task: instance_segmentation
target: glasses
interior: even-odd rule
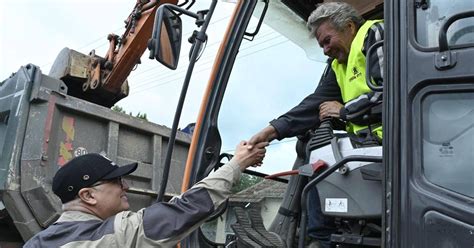
[[[116,178],[115,178],[107,180],[102,180],[93,184],[90,186],[91,188],[94,187],[104,184],[110,183],[119,185],[123,190],[124,186],[124,183],[122,177],[118,177]]]

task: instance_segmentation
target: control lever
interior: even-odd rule
[[[293,170],[287,171],[282,172],[266,176],[265,179],[273,179],[289,175],[300,175],[310,177],[327,168],[328,166],[326,162],[322,160],[318,160],[318,161],[300,166],[297,170]]]

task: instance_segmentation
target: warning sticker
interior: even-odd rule
[[[348,211],[348,203],[347,198],[326,198],[325,201],[325,212],[334,212],[347,213]]]
[[[439,147],[439,151],[440,157],[453,157],[455,156],[454,152],[455,150],[453,145],[449,142],[444,142],[446,143],[441,143],[443,144]]]

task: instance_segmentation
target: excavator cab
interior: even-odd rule
[[[317,187],[321,189],[321,203],[324,213],[334,217],[345,225],[340,225],[340,233],[335,234],[334,239],[338,240],[350,238],[355,239],[356,234],[368,241],[369,231],[365,231],[367,226],[377,230],[377,234],[369,234],[374,239],[369,242],[380,245],[380,223],[382,195],[381,172],[381,146],[363,147],[354,148],[349,137],[339,132],[334,134],[333,130],[341,126],[332,121],[326,121],[316,130],[306,136],[304,145],[299,144],[298,153],[301,158],[295,165],[295,170],[301,170],[302,164],[317,164],[317,160],[324,161],[325,166],[321,166],[315,173],[294,175],[289,178],[275,178],[284,183],[281,192],[282,198],[277,209],[270,199],[251,199],[266,190],[248,189],[238,193],[203,226],[200,231],[192,234],[183,244],[194,244],[199,243],[199,247],[212,247],[224,245],[228,247],[293,247],[301,240],[305,240],[306,233],[297,234],[301,230],[306,230],[299,223],[305,223],[306,217],[301,214],[312,210],[304,208],[307,197],[306,186],[311,184],[312,180],[319,180]],[[191,147],[190,154],[206,148],[207,159],[187,159],[191,173],[189,182],[184,181],[184,186],[188,187],[220,166],[225,153],[219,154],[223,138],[216,127],[219,122],[213,113],[219,112],[220,104],[227,108],[226,101],[222,102],[222,95],[225,88],[225,80],[218,78],[212,80],[205,95],[216,98],[217,104],[207,106],[206,113],[200,115],[208,124],[203,125],[198,121],[194,132],[206,132],[206,136],[195,136],[193,140],[201,145]],[[180,27],[170,25],[178,12],[194,17],[193,13],[188,13],[169,5],[164,5],[158,9],[152,38],[149,43],[150,58],[154,58],[172,70],[175,66],[173,59],[167,61],[159,54],[163,45],[172,48],[179,43],[180,38],[170,39],[175,35],[181,35]],[[266,1],[254,7],[255,1],[245,1],[237,3],[236,10],[243,11],[239,8],[256,8],[255,32],[246,31],[249,40],[256,38],[265,16],[271,19],[283,13],[273,11],[277,10],[282,11],[282,3],[270,3]],[[245,25],[235,25],[225,38],[230,46],[238,45],[233,41],[235,33],[245,32]],[[215,57],[222,63],[236,54],[234,49],[233,54],[219,54]],[[246,171],[247,176],[262,177],[267,175],[254,171]],[[165,40],[159,33],[164,31],[172,34]],[[303,38],[307,32],[304,28],[297,34]],[[259,184],[271,183],[272,179],[267,179]],[[249,17],[237,16],[241,22]],[[356,157],[362,160],[344,161]],[[307,42],[316,43],[308,38]],[[225,53],[232,50],[221,50]],[[232,77],[226,80],[234,81]],[[192,48],[191,53],[197,50]],[[355,223],[349,226],[348,222]],[[365,110],[361,115],[367,114]],[[210,135],[211,139],[204,137]],[[267,14],[267,10],[272,14]]]
[[[234,196],[203,226],[181,243],[185,247],[305,247],[307,223],[309,191],[316,186],[319,191],[322,210],[325,215],[334,217],[337,230],[331,237],[331,241],[341,247],[465,247],[472,242],[472,179],[471,152],[467,151],[472,143],[472,117],[472,78],[472,19],[474,15],[472,1],[461,1],[467,12],[455,5],[448,5],[443,1],[387,1],[383,11],[382,1],[347,1],[378,17],[384,12],[386,32],[384,51],[387,55],[384,62],[385,76],[383,111],[384,137],[383,146],[354,146],[349,137],[334,130],[333,123],[324,123],[310,135],[303,137],[297,143],[292,175],[273,178],[282,181],[284,191],[278,204],[272,202],[278,187],[257,189],[272,180],[266,180]],[[281,85],[283,93],[297,100],[305,97],[294,93],[296,88],[308,93],[315,85],[303,90],[304,84],[299,84],[302,74],[318,74],[316,68],[326,64],[325,59],[314,55],[314,49],[303,50],[305,42],[316,43],[308,38],[303,17],[314,4],[325,1],[264,1],[249,0],[236,2],[213,66],[198,117],[188,158],[183,191],[218,167],[237,141],[248,138],[281,112],[281,97],[265,99],[266,92],[278,89],[274,85],[263,87],[258,81],[284,78],[287,82]],[[273,55],[264,48],[253,48],[247,41],[257,45],[262,37],[275,42],[267,47],[279,47]],[[272,160],[267,166],[278,166],[282,154],[290,148],[286,145],[285,149],[269,148],[277,150],[277,160]],[[446,115],[457,122],[449,133],[442,129],[447,126]],[[306,6],[293,12],[286,10],[296,2]],[[289,56],[299,53],[320,65]],[[446,172],[447,161],[456,161],[458,157],[458,162]],[[262,177],[267,175],[246,170],[247,175]],[[256,199],[262,191],[267,191],[268,199]],[[277,30],[282,36],[271,37],[269,29]],[[229,115],[241,117],[238,121],[225,121]],[[247,98],[259,99],[258,104],[247,104]],[[456,21],[459,26],[453,25],[454,34],[446,31]],[[292,50],[290,43],[296,43],[301,49]],[[240,129],[255,130],[251,133],[241,133]],[[264,120],[250,119],[248,113]],[[272,112],[276,105],[280,107],[277,113]],[[439,33],[439,46],[434,37]],[[257,63],[261,57],[265,63]]]

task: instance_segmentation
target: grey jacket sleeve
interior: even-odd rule
[[[377,50],[371,54],[370,61],[372,63],[365,65],[369,67],[370,74],[377,85],[383,85],[383,73],[384,75],[383,69],[384,57],[383,46],[377,48]],[[365,56],[370,47],[377,42],[384,40],[384,24],[382,21],[381,23],[377,23],[373,24],[367,33],[365,38],[362,52]]]
[[[167,203],[156,203],[151,206],[134,213],[129,211],[123,212],[116,216],[115,225],[115,233],[124,247],[134,246],[139,247],[171,247],[175,245],[182,239],[201,225],[231,194],[230,188],[239,180],[241,173],[239,166],[234,160],[232,160],[218,170],[199,182],[190,189],[178,197],[175,197]]]

